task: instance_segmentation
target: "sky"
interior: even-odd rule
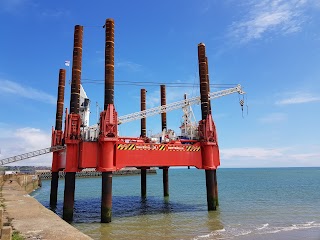
[[[75,4],[70,1],[10,0],[0,0],[0,98],[2,110],[0,116],[0,159],[51,146],[51,129],[55,122],[58,75],[60,67],[67,69],[67,82],[65,96],[65,107],[69,108],[71,67],[65,67],[64,62],[72,59],[74,26],[78,24],[84,26],[82,73],[83,85],[91,102],[91,124],[97,123],[97,110],[103,106],[104,50],[104,23],[106,18],[113,18],[115,22],[115,107],[120,116],[140,110],[140,88],[147,88],[147,109],[160,105],[160,83],[186,83],[186,87],[167,87],[167,103],[181,100],[185,92],[190,97],[199,96],[197,46],[201,42],[205,43],[211,84],[241,84],[246,93],[243,115],[238,101],[243,97],[235,94],[212,100],[212,112],[217,129],[221,160],[221,167],[299,167],[320,166],[320,68],[320,0],[223,0],[185,0],[167,1],[126,0],[110,1],[79,1]],[[140,136],[140,120],[120,125],[120,136]],[[167,114],[168,127],[179,133],[183,110],[177,110]],[[19,162],[14,165],[51,165],[52,155],[43,156]],[[147,118],[147,134],[160,132],[161,124],[160,116]],[[193,109],[196,119],[200,120],[200,106],[194,105]],[[122,81],[141,82],[140,86],[126,84]],[[210,91],[222,90],[214,87]]]

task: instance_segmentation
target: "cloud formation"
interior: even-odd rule
[[[287,115],[283,113],[272,113],[259,119],[260,122],[263,123],[269,123],[282,122],[286,120],[287,119]]]
[[[246,13],[242,19],[233,22],[229,29],[229,35],[238,42],[245,43],[261,38],[269,32],[273,32],[284,35],[287,34],[300,31],[303,23],[306,21],[305,11],[308,5],[313,0],[262,0],[258,1],[252,0],[254,1],[249,1],[244,5],[248,12]]]
[[[0,78],[0,93],[5,94],[9,94],[17,96],[34,100],[51,104],[56,104],[56,98],[53,96],[40,90],[35,89],[31,87],[25,86],[23,86],[18,83],[12,81],[6,80],[1,80]]]
[[[306,92],[290,92],[282,94],[285,96],[280,100],[276,101],[276,105],[283,105],[298,104],[314,102],[316,102],[320,101],[320,96],[316,96],[310,93]]]
[[[222,149],[221,152],[224,159],[241,158],[248,158],[261,159],[278,157],[282,157],[284,149],[279,149],[275,148],[273,149],[269,149],[258,147],[254,147],[250,148],[238,148]]]
[[[70,14],[69,11],[68,11],[61,9],[50,9],[43,11],[41,14],[41,16],[46,17],[50,17],[57,18],[69,15]]]
[[[15,13],[19,11],[25,7],[32,4],[31,0],[0,0],[0,10],[10,13]]]
[[[221,166],[224,167],[312,167],[319,166],[320,152],[320,146],[312,147],[300,147],[298,148],[293,146],[291,147],[266,148],[260,147],[232,148],[222,149],[220,150],[221,156]]]
[[[2,159],[33,151],[49,147],[51,146],[51,134],[43,131],[39,129],[29,127],[21,128],[14,129],[7,125],[5,129],[0,128],[1,133],[4,129],[6,134],[0,137],[0,159]],[[32,158],[11,164],[11,165],[46,166],[51,166],[52,154],[48,154]]]
[[[123,62],[118,62],[116,63],[116,67],[123,68],[124,68],[130,71],[137,72],[142,70],[142,65],[129,61],[121,61]]]

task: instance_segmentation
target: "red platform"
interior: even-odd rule
[[[64,136],[66,146],[65,155],[61,152],[54,155],[53,162],[53,169],[62,170],[66,172],[73,172],[80,171],[85,168],[95,168],[99,171],[103,172],[120,170],[125,167],[135,167],[139,168],[160,167],[187,166],[193,166],[199,169],[214,170],[220,165],[219,148],[217,142],[216,132],[212,116],[209,114],[206,119],[199,122],[199,126],[200,140],[179,140],[166,143],[151,143],[149,139],[127,137],[117,137],[117,114],[112,104],[110,104],[107,111],[102,112],[100,120],[101,132],[98,141],[82,141],[79,130],[81,121],[77,114],[71,114],[67,115],[66,120]],[[55,133],[62,134],[54,131],[52,139],[56,139]]]

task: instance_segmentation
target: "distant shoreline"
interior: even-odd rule
[[[139,175],[141,174],[141,170],[140,169],[132,168],[125,168],[118,171],[113,172],[113,175],[118,176],[124,176]],[[77,172],[76,175],[77,178],[86,178],[99,177],[102,175],[101,172],[96,171],[93,169],[87,169],[89,170],[84,170],[80,172]],[[38,170],[34,173],[39,176],[39,178],[43,180],[50,179],[51,179],[51,170]],[[147,174],[157,174],[157,172],[155,168],[151,168],[153,169],[147,169]],[[64,179],[65,176],[65,172],[61,171],[59,171],[59,179]]]

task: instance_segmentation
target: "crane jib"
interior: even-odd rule
[[[195,97],[188,99],[179,101],[162,106],[160,106],[145,110],[125,115],[118,118],[118,123],[120,124],[132,121],[137,120],[155,115],[171,111],[178,109],[180,109],[186,106],[200,104],[200,97],[198,96],[199,97]],[[241,85],[240,84],[235,87],[219,91],[209,93],[209,99],[213,99],[232,94],[234,93],[245,94],[245,93],[242,89]]]

